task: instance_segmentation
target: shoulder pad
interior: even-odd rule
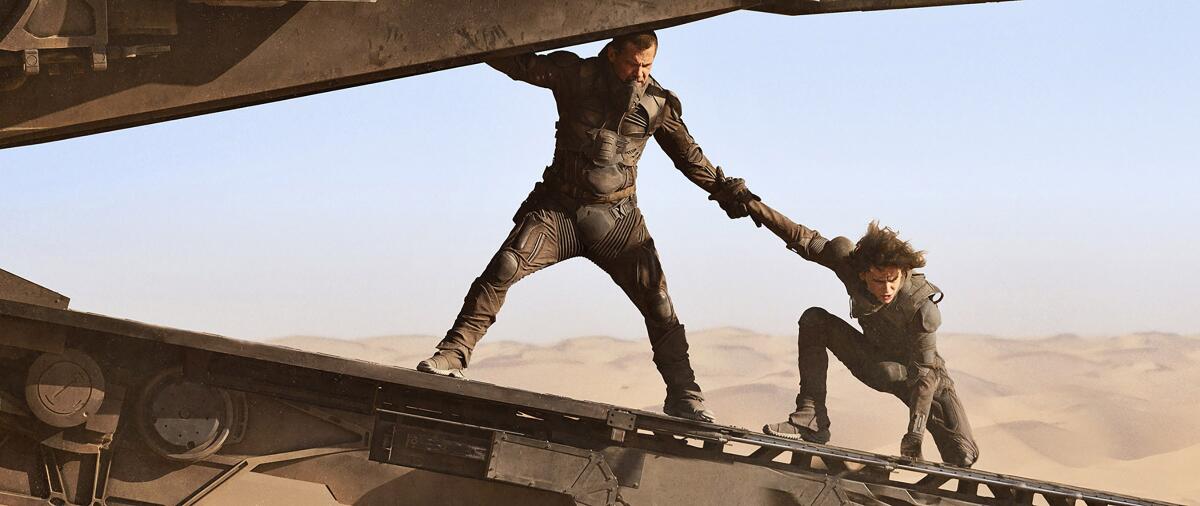
[[[827,242],[824,248],[830,248],[832,254],[836,257],[841,258],[847,256],[854,248],[854,242],[843,236],[839,236]]]
[[[675,117],[682,116],[681,104],[680,100],[675,93],[663,87],[652,75],[645,94],[660,97],[665,100],[667,107],[675,112]]]
[[[580,61],[582,59],[577,55],[568,51],[554,51],[547,55],[548,59],[557,66],[562,67],[568,67]]]
[[[666,93],[666,99],[668,104],[671,109],[675,111],[676,116],[682,116],[682,109],[681,102],[679,98],[675,93],[668,90],[664,90]]]
[[[935,304],[942,300],[941,290],[935,285],[927,280],[923,273],[910,273],[911,278],[909,282],[909,288],[914,306],[919,307],[927,301],[933,302]]]
[[[650,131],[657,130],[658,126],[661,125],[668,108],[666,95],[663,89],[651,86],[646,89],[639,102],[646,112],[651,122]]]
[[[932,283],[927,281],[927,285],[929,288],[929,294],[927,297],[929,300],[936,304],[941,302],[944,298],[944,294],[941,289]]]
[[[650,96],[662,99],[665,99],[672,93],[657,85],[657,83],[653,81],[647,85],[645,92],[645,96]]]
[[[937,331],[941,323],[941,318],[940,311],[935,303],[925,298],[920,306],[914,319],[914,325],[919,333],[932,333]]]

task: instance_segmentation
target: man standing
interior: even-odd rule
[[[714,198],[736,200],[746,204],[752,218],[765,225],[801,257],[831,269],[843,284],[850,297],[851,317],[858,320],[863,330],[859,332],[846,321],[818,307],[809,308],[800,316],[798,333],[800,389],[795,410],[786,421],[763,426],[764,433],[825,444],[830,439],[829,422],[826,406],[827,348],[863,383],[878,391],[894,394],[909,407],[908,429],[901,441],[901,455],[920,460],[925,429],[930,431],[944,462],[967,468],[977,460],[978,450],[964,409],[959,400],[943,359],[936,350],[936,332],[942,320],[937,304],[942,299],[940,290],[914,270],[925,266],[924,252],[916,251],[889,228],[870,223],[866,233],[856,244],[841,236],[828,241],[817,232],[795,223],[757,199],[740,180],[730,179]]]
[[[553,161],[514,216],[515,226],[482,274],[471,285],[455,323],[437,347],[439,352],[418,364],[418,371],[461,377],[474,347],[493,323],[510,287],[527,275],[561,261],[578,256],[587,257],[611,276],[643,315],[653,352],[653,360],[668,387],[663,410],[669,415],[710,422],[714,417],[705,407],[689,361],[687,341],[670,299],[659,259],[635,198],[637,163],[651,136],[690,181],[712,194],[727,180],[721,170],[710,163],[682,123],[680,100],[649,76],[658,45],[653,31],[616,37],[597,57],[584,59],[563,50],[546,55],[524,54],[487,63],[514,79],[552,90],[559,112]],[[735,200],[718,201],[732,219],[748,215],[744,205]]]

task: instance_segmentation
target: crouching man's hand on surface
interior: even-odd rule
[[[918,460],[923,460],[922,453],[923,434],[913,433],[906,433],[903,437],[900,446],[900,452],[902,457]]]

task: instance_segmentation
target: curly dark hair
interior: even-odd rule
[[[874,267],[896,267],[906,271],[926,266],[925,251],[915,251],[909,242],[900,239],[897,232],[889,227],[881,227],[877,219],[870,222],[864,235],[858,242],[847,258],[850,265],[858,272],[865,272]]]

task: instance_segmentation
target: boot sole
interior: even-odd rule
[[[420,372],[433,374],[461,379],[466,377],[462,369],[442,369],[434,367],[426,361],[421,361],[415,369]]]
[[[664,409],[664,414],[673,417],[707,423],[715,423],[715,417],[700,416],[698,413],[690,415],[674,410],[670,410]]]
[[[831,436],[812,433],[787,433],[777,432],[769,428],[769,425],[764,425],[762,431],[765,434],[786,439],[798,441],[802,441],[820,444],[824,444],[828,442]]]

